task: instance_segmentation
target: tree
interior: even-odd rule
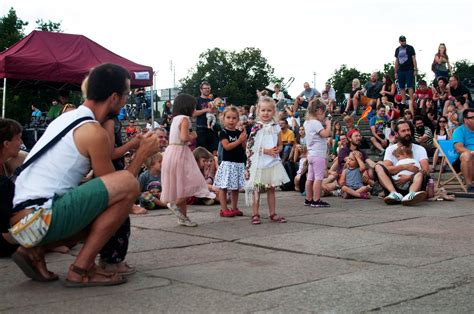
[[[18,18],[14,9],[11,7],[7,15],[0,18],[0,52],[6,49],[23,38],[25,36],[24,31],[24,27],[28,25],[28,22],[25,22]]]
[[[456,61],[453,66],[453,72],[458,78],[460,82],[465,85],[470,87],[474,87],[474,64],[469,61],[469,60],[464,59],[462,60]]]
[[[265,88],[271,82],[275,82],[283,80],[275,77],[273,68],[268,63],[266,58],[262,56],[260,49],[254,48],[246,48],[239,52],[233,51],[228,51],[218,48],[209,49],[201,54],[197,63],[195,69],[191,70],[189,75],[180,81],[182,91],[187,93],[196,95],[199,90],[199,86],[202,81],[208,81],[212,87],[212,92],[214,96],[227,97],[229,103],[237,104],[239,105],[252,103],[256,101],[256,90]]]
[[[354,68],[348,68],[346,64],[342,64],[339,69],[335,70],[334,75],[328,80],[336,91],[336,100],[341,103],[344,99],[344,93],[349,93],[352,89],[352,79],[358,78],[362,84],[368,80],[371,74],[361,72]]]
[[[61,22],[53,22],[49,20],[46,22],[42,20],[44,19],[39,19],[37,20],[36,21],[36,30],[52,32],[58,32],[60,33],[64,31],[61,28]]]

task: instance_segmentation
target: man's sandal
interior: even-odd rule
[[[260,215],[256,214],[258,215],[253,215],[251,219],[251,223],[254,225],[262,224],[261,223]]]
[[[15,263],[23,272],[26,276],[35,281],[44,282],[49,282],[58,280],[59,278],[57,275],[49,271],[47,272],[51,277],[46,277],[37,269],[36,265],[39,261],[32,260],[29,256],[21,252],[17,251],[11,257]]]
[[[269,216],[269,221],[272,222],[282,223],[286,223],[287,221],[284,217],[280,216],[277,215],[277,214],[273,214]]]
[[[84,269],[76,266],[72,264],[69,269],[70,271],[75,273],[81,276],[80,281],[72,281],[66,278],[64,286],[72,288],[88,287],[99,286],[106,286],[119,285],[127,282],[127,279],[117,273],[113,273],[107,272],[99,267],[95,265],[88,269]],[[108,279],[104,281],[99,281],[92,279],[97,276],[100,276],[106,279]]]

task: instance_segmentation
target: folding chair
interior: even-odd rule
[[[467,189],[461,178],[461,172],[458,172],[454,169],[453,164],[459,157],[459,153],[455,149],[453,140],[440,140],[434,139],[435,146],[439,149],[443,156],[441,162],[441,164],[437,182],[437,186],[438,189],[450,183],[455,180],[457,180],[463,191],[467,194]],[[442,181],[442,175],[444,170],[443,167],[445,161],[452,172],[452,176],[443,182]]]

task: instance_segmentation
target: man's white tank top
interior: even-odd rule
[[[87,107],[82,104],[78,109],[64,113],[54,120],[48,127],[43,135],[28,154],[27,160],[54,138],[59,133],[74,121],[82,117],[91,117],[95,120],[87,120],[80,123],[70,131],[58,142],[22,172],[15,182],[15,196],[13,202],[14,206],[27,200],[42,198],[46,198],[51,199],[46,203],[42,207],[50,208],[52,201],[50,200],[56,195],[61,196],[70,190],[78,186],[82,178],[89,172],[91,167],[89,158],[81,155],[76,146],[74,141],[73,134],[74,130],[85,123],[98,123],[95,119],[93,112]]]

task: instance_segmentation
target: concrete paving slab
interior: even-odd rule
[[[404,267],[384,266],[375,266],[354,272],[295,286],[249,295],[248,300],[259,300],[261,305],[282,304],[287,308],[297,307],[315,313],[353,313],[366,312],[376,308],[429,294],[451,285],[449,278],[445,278],[443,274],[415,269],[408,269]]]
[[[361,229],[374,231],[378,232],[420,236],[424,237],[448,239],[462,239],[467,240],[474,239],[474,215],[470,216],[460,217],[455,218],[437,217],[425,217],[397,222],[393,222],[363,227]]]
[[[258,301],[251,301],[238,296],[223,292],[187,284],[177,283],[172,283],[166,286],[145,288],[140,290],[126,290],[122,288],[120,293],[111,293],[97,296],[91,295],[85,300],[81,298],[66,298],[62,300],[54,300],[40,304],[31,305],[25,304],[15,307],[18,310],[25,313],[101,313],[224,313],[238,313],[247,312],[251,308],[259,308]],[[5,313],[14,312],[13,308],[3,307]]]
[[[0,311],[22,307],[30,305],[36,307],[37,305],[61,302],[65,300],[75,300],[82,303],[82,310],[88,309],[89,299],[93,297],[121,294],[125,291],[130,294],[146,289],[169,285],[170,281],[166,279],[153,277],[138,273],[128,277],[129,281],[123,285],[107,287],[93,287],[85,289],[79,289],[65,288],[62,283],[66,275],[67,267],[61,272],[57,272],[63,280],[51,283],[44,283],[34,282],[28,279],[18,272],[21,276],[16,283],[0,287]],[[25,291],[28,291],[28,297],[23,297]],[[62,313],[67,312],[64,307]]]
[[[459,313],[474,313],[474,303],[472,300],[474,288],[474,283],[470,283],[459,287],[445,289],[431,295],[392,306],[380,309],[380,313]]]
[[[129,252],[134,252],[158,250],[165,248],[182,247],[200,244],[204,244],[219,241],[212,239],[195,236],[191,236],[179,233],[156,230],[150,230],[138,229],[131,232],[130,243],[131,243]]]
[[[369,212],[365,210],[359,210],[353,209],[348,211],[328,213],[322,213],[318,215],[312,215],[293,217],[292,221],[316,224],[325,226],[329,226],[349,228],[383,223],[388,222],[404,220],[420,217],[418,214],[413,212],[409,213],[389,213],[382,211],[373,211]]]
[[[334,227],[332,228],[325,227],[302,231],[289,234],[283,234],[267,236],[249,237],[239,240],[240,243],[246,243],[275,248],[313,254],[334,255],[339,251],[344,251],[359,247],[364,247],[377,246],[398,239],[402,239],[406,238],[405,236],[385,234],[362,230],[339,228]]]
[[[204,286],[221,291],[225,291],[240,295],[245,295],[266,290],[279,288],[335,276],[341,274],[353,272],[372,266],[365,263],[340,260],[314,256],[281,252],[277,252],[249,258],[242,258],[225,261],[212,262],[205,265],[201,264],[195,265],[156,270],[146,273],[174,280]]]
[[[240,258],[250,258],[256,255],[263,255],[275,252],[271,250],[233,243],[225,242],[220,242],[181,248],[175,248],[133,253],[129,254],[127,258],[128,262],[135,266],[141,271],[145,271],[155,269],[207,263],[210,262]]]

